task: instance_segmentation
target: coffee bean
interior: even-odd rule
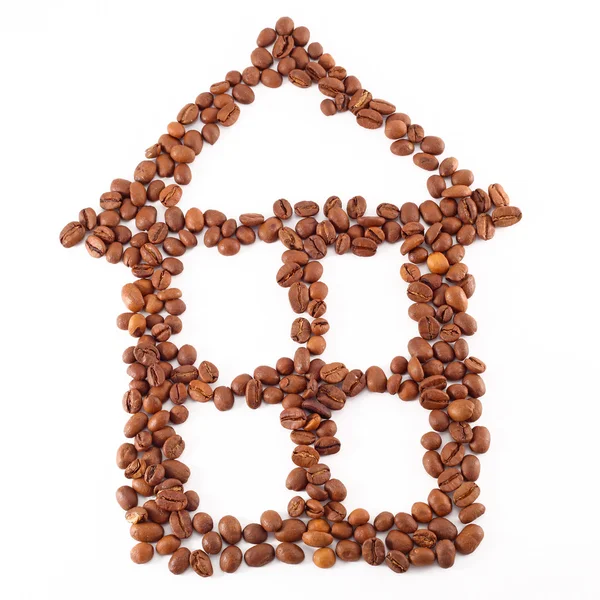
[[[491,184],[488,189],[489,197],[493,204],[498,207],[505,207],[510,204],[510,200],[503,187],[499,184]]]
[[[435,551],[436,556],[438,563],[441,567],[445,569],[449,568],[453,566],[455,561],[456,550],[455,546],[453,542],[449,540],[440,540],[436,546]]]
[[[266,510],[268,511],[263,512],[260,519],[260,523],[264,530],[268,532],[276,532],[281,528],[282,524],[282,520],[279,514],[275,511],[271,510]]]
[[[118,503],[123,510],[128,510],[136,506],[138,499],[137,494],[133,488],[129,486],[122,486],[118,488],[116,494],[116,498]]]
[[[357,123],[362,127],[369,129],[376,129],[380,127],[383,123],[383,118],[379,112],[370,108],[362,109],[357,112]]]
[[[394,517],[392,513],[387,511],[385,511],[378,514],[375,518],[373,523],[375,528],[378,532],[386,531],[392,528],[394,524]]]
[[[428,529],[435,534],[438,540],[454,540],[458,533],[455,525],[447,519],[443,517],[437,517],[428,522]]]
[[[433,297],[433,293],[430,287],[423,283],[419,281],[408,284],[407,295],[411,301],[415,302],[420,303],[430,302]]]
[[[485,427],[481,426],[477,426],[473,428],[473,439],[470,441],[469,446],[473,452],[480,453],[484,453],[488,451],[490,444],[490,434],[489,430]]]
[[[483,529],[477,525],[473,524],[469,524],[463,528],[456,538],[455,542],[456,550],[462,554],[470,554],[475,551],[483,539],[484,535]]]
[[[428,529],[418,529],[413,535],[412,539],[415,544],[420,547],[429,548],[433,548],[437,542],[437,538],[436,534]]]
[[[405,573],[408,569],[410,565],[409,561],[405,554],[397,550],[390,550],[385,557],[385,563],[390,569],[396,573]]]
[[[435,554],[430,548],[414,547],[409,554],[409,559],[411,564],[415,566],[425,566],[433,564],[435,561]]]
[[[470,523],[474,521],[485,513],[485,506],[480,503],[472,503],[462,509],[459,513],[459,519],[462,523],[466,524]]]
[[[373,537],[366,540],[362,545],[362,558],[370,565],[381,565],[385,559],[386,553],[384,543],[379,538]]]
[[[86,227],[79,222],[69,222],[62,230],[59,237],[60,238],[60,242],[66,249],[74,246],[84,238]],[[86,223],[92,223],[92,220],[88,220],[86,215]]]
[[[184,573],[187,569],[190,564],[190,558],[191,552],[186,548],[179,548],[174,552],[169,561],[168,566],[171,573],[178,575]]]
[[[226,573],[234,573],[240,567],[242,560],[242,552],[237,546],[233,545],[224,549],[221,555],[219,563],[222,571]]]
[[[190,537],[193,532],[193,528],[191,518],[189,512],[185,510],[179,510],[170,514],[169,523],[173,532],[178,538],[183,539]]]
[[[328,533],[314,530],[305,532],[302,536],[302,541],[309,546],[316,547],[325,547],[330,545],[333,541],[333,537]]]
[[[290,543],[297,542],[302,539],[302,537],[306,530],[306,526],[303,521],[296,518],[283,520],[282,527],[275,534],[275,538],[280,542],[288,542]]]
[[[377,248],[377,244],[372,240],[365,237],[359,237],[352,240],[351,248],[353,253],[357,256],[368,257],[373,256],[376,252]]]
[[[162,490],[157,494],[156,501],[157,505],[162,509],[170,512],[173,511],[179,511],[185,509],[187,505],[187,498],[183,492],[174,490]]]
[[[288,542],[283,542],[278,545],[275,551],[276,558],[280,561],[287,564],[299,564],[304,561],[305,556],[304,551],[298,545]]]
[[[388,549],[402,552],[406,554],[413,548],[413,542],[410,536],[405,532],[394,529],[395,530],[390,531],[386,537],[385,544]],[[417,525],[415,521],[415,530],[417,529]]]
[[[152,543],[156,542],[163,537],[164,531],[162,526],[153,522],[142,522],[131,525],[130,532],[131,537],[137,541],[142,542],[147,542]]]
[[[511,226],[517,223],[521,220],[522,216],[521,210],[519,208],[511,206],[500,206],[494,210],[491,215],[493,223],[496,227],[506,227]]]
[[[313,555],[313,562],[317,567],[322,568],[331,568],[335,564],[336,560],[336,556],[334,552],[331,548],[318,548]]]
[[[368,368],[365,374],[367,386],[370,392],[374,392],[381,393],[386,392],[387,378],[383,370],[380,367],[374,366]]]
[[[393,154],[400,156],[408,156],[414,152],[414,145],[411,141],[404,139],[399,139],[394,142],[390,145],[390,149]]]
[[[242,538],[242,530],[239,522],[234,516],[224,516],[219,522],[218,526],[219,532],[225,541],[230,544],[237,544]]]
[[[203,549],[206,553],[210,555],[217,554],[221,551],[222,546],[222,542],[221,537],[217,532],[212,531],[205,534],[202,539],[202,545]]]
[[[208,577],[213,575],[213,569],[211,561],[208,555],[204,551],[200,550],[196,550],[190,553],[189,559],[189,563],[192,568],[196,574],[202,577]]]
[[[153,557],[154,553],[154,549],[152,545],[148,543],[144,542],[140,542],[133,547],[130,552],[130,556],[132,561],[137,564],[144,564],[149,562]]]
[[[193,518],[192,523],[194,530],[200,534],[204,534],[212,530],[213,526],[213,520],[208,514],[200,512],[196,514]]]

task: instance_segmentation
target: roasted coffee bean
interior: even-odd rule
[[[153,558],[154,552],[154,548],[151,544],[144,542],[140,542],[133,547],[130,552],[131,561],[137,564],[144,564],[149,562]]]
[[[280,542],[297,542],[302,539],[302,537],[306,530],[306,526],[304,522],[296,518],[291,518],[283,521],[282,526],[275,534],[275,538]]]
[[[385,511],[378,514],[375,518],[373,523],[376,531],[381,532],[386,531],[392,528],[394,524],[394,517],[392,513],[387,511]]]
[[[201,534],[205,534],[213,529],[213,520],[208,514],[200,512],[194,515],[192,523],[194,530]]]
[[[242,530],[239,522],[234,516],[224,516],[219,522],[218,526],[219,532],[225,541],[230,544],[237,544],[242,538]]]
[[[287,542],[282,542],[276,547],[275,554],[276,558],[280,561],[287,564],[299,564],[304,561],[305,555],[301,547],[293,543]]]
[[[233,545],[224,549],[220,557],[219,565],[222,571],[226,573],[234,573],[240,567],[242,560],[242,552],[237,546]]]
[[[190,551],[186,548],[178,548],[172,555],[169,561],[168,566],[171,573],[178,575],[184,573],[187,569],[190,564]]]
[[[480,503],[474,503],[465,507],[460,511],[459,515],[459,519],[462,523],[466,524],[470,523],[474,521],[485,513],[485,506]]]
[[[282,520],[279,514],[275,511],[271,510],[266,510],[268,511],[263,512],[260,519],[260,523],[265,532],[276,532],[281,528],[282,524]]]
[[[446,493],[451,492],[457,489],[462,483],[464,479],[462,473],[458,469],[453,468],[447,469],[438,477],[438,485],[441,490]]]
[[[337,557],[346,562],[354,562],[360,560],[362,553],[362,548],[357,542],[346,539],[343,539],[337,543],[335,550]]]
[[[362,545],[362,558],[370,565],[381,565],[385,559],[386,553],[384,543],[379,538],[373,537],[366,540]]]
[[[405,573],[408,569],[410,565],[409,561],[405,554],[397,550],[390,550],[385,557],[385,563],[390,569],[396,573]]]
[[[192,568],[196,574],[202,577],[208,577],[213,575],[213,569],[211,561],[208,555],[204,551],[200,550],[196,550],[190,553],[189,559],[189,563]]]
[[[187,505],[187,498],[183,492],[179,491],[166,489],[157,493],[156,502],[160,509],[170,511],[179,511],[185,509]]]
[[[435,561],[435,554],[430,548],[414,547],[409,554],[409,559],[411,564],[415,566],[425,566],[433,564]]]
[[[361,126],[368,129],[376,129],[380,127],[383,123],[383,118],[380,112],[369,108],[359,110],[356,114],[357,116],[357,123]]]
[[[462,554],[470,554],[475,551],[483,539],[484,535],[483,529],[477,525],[473,524],[469,524],[463,528],[456,538],[455,541],[456,550]]]
[[[435,551],[436,556],[439,566],[445,569],[453,566],[455,561],[456,550],[455,546],[453,542],[449,540],[440,540],[436,546]]]
[[[313,530],[309,530],[302,535],[302,540],[306,545],[314,547],[324,547],[329,546],[333,542],[333,538],[331,534],[324,532]]]
[[[336,560],[336,556],[334,552],[331,548],[318,548],[313,555],[313,562],[317,567],[322,568],[331,568],[335,564]]]
[[[189,512],[185,510],[180,510],[176,512],[172,512],[169,519],[169,523],[173,532],[178,538],[183,539],[190,537],[193,532],[193,528],[191,518]]]
[[[446,540],[454,540],[458,533],[456,526],[449,520],[443,517],[436,517],[429,522],[427,527],[429,531],[433,532],[438,540],[448,539]]]
[[[163,537],[164,531],[162,526],[153,522],[142,522],[131,525],[130,532],[131,537],[137,541],[142,542],[154,543]]]
[[[404,532],[393,528],[386,537],[385,544],[388,549],[400,551],[406,554],[413,548],[413,542],[410,536]],[[414,525],[416,530],[417,526],[416,521]]]
[[[216,532],[212,531],[205,534],[202,539],[202,545],[203,549],[206,553],[210,555],[217,554],[221,551],[222,545],[222,541],[221,536]]]

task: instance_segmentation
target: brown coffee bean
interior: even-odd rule
[[[379,112],[370,108],[360,109],[356,114],[357,116],[357,123],[362,127],[369,129],[376,129],[380,127],[383,123],[383,118]]]
[[[428,525],[428,529],[435,534],[438,540],[454,540],[458,534],[456,526],[449,520],[443,517],[435,517]]]
[[[467,455],[463,460],[461,466],[462,474],[466,480],[471,481],[475,481],[479,478],[480,470],[480,461],[476,456],[472,455]]]
[[[242,530],[239,522],[234,516],[224,516],[219,522],[218,526],[219,532],[225,541],[230,544],[237,544],[242,538]]]
[[[175,512],[172,512],[169,518],[169,523],[173,532],[178,538],[183,539],[190,537],[193,532],[193,528],[191,518],[189,512],[186,510],[180,510]]]
[[[153,522],[142,522],[131,525],[130,532],[131,537],[137,541],[142,542],[154,543],[161,539],[165,533],[162,526]]]
[[[59,237],[61,243],[66,249],[74,246],[84,238],[86,227],[80,222],[75,222],[75,221],[67,224],[62,230]],[[84,221],[88,224],[92,224],[92,220],[86,212]]]
[[[445,569],[449,568],[453,566],[455,561],[456,549],[453,542],[449,540],[440,540],[436,546],[435,551],[436,556],[438,563],[441,567]]]
[[[462,554],[470,554],[475,551],[483,539],[484,535],[483,529],[477,525],[473,524],[469,524],[457,535],[455,542],[456,550]]]
[[[217,554],[221,551],[222,545],[222,540],[220,535],[217,532],[211,531],[205,534],[202,539],[202,545],[203,549],[207,554],[212,555]]]
[[[477,426],[473,428],[473,437],[469,445],[472,451],[478,453],[484,453],[488,451],[490,444],[490,434],[489,430],[485,427],[481,426]]]
[[[275,555],[278,560],[286,564],[299,564],[304,561],[305,555],[301,547],[293,543],[287,542],[283,542],[278,545],[275,551]]]
[[[280,516],[276,511],[272,510],[268,510],[263,512],[260,519],[260,523],[263,529],[268,532],[276,532],[281,528],[282,524],[282,520]]]
[[[385,544],[388,549],[402,552],[406,554],[413,548],[413,542],[410,536],[405,532],[395,529],[390,531],[386,537]],[[415,530],[417,529],[417,525],[415,521],[414,526]]]
[[[130,552],[130,556],[132,561],[137,564],[144,564],[149,562],[153,558],[154,552],[154,548],[151,544],[144,542],[140,542],[133,547]]]
[[[419,281],[408,284],[407,295],[410,300],[414,302],[421,303],[430,302],[433,297],[433,293],[430,287],[423,283]]]
[[[233,545],[224,549],[221,555],[219,563],[221,570],[226,573],[234,573],[240,567],[242,560],[242,552],[237,546]]]
[[[196,550],[190,553],[189,559],[189,563],[192,568],[196,573],[198,575],[202,577],[208,577],[213,575],[213,569],[211,561],[208,555],[204,551],[200,550]]]
[[[433,548],[437,542],[437,538],[436,534],[428,529],[418,529],[413,535],[412,539],[415,544],[420,547],[429,548]]]
[[[352,240],[351,249],[356,256],[367,257],[373,256],[376,252],[377,248],[377,244],[372,240],[365,237],[359,237]]]
[[[365,374],[366,378],[367,388],[372,392],[382,393],[386,391],[387,382],[387,378],[383,370],[380,367],[374,366],[368,368]]]
[[[408,569],[410,565],[409,561],[405,554],[397,550],[390,550],[387,554],[385,558],[385,563],[390,569],[396,573],[405,573]]]
[[[168,566],[171,573],[178,575],[184,573],[187,569],[190,563],[190,551],[186,548],[179,548],[174,552],[169,561]]]
[[[503,187],[499,184],[491,184],[488,189],[489,197],[493,204],[497,207],[505,207],[510,204],[510,200]]]
[[[302,536],[302,540],[306,545],[314,547],[324,547],[328,546],[333,542],[333,538],[331,534],[324,532],[312,530],[305,532]]]
[[[517,223],[521,220],[522,216],[521,210],[519,208],[511,206],[500,206],[491,213],[493,224],[497,227],[506,227],[511,226]]]
[[[425,470],[430,476],[435,478],[439,477],[444,470],[444,465],[440,456],[436,451],[432,450],[428,450],[424,455],[422,460]]]
[[[362,545],[362,558],[370,565],[381,565],[385,559],[385,555],[386,555],[384,543],[379,538],[373,537],[366,540]]]
[[[275,538],[280,542],[297,542],[302,539],[302,537],[306,530],[306,526],[304,522],[296,518],[291,518],[283,521],[281,529],[275,533]]]
[[[433,564],[435,561],[435,553],[430,548],[414,547],[409,554],[409,559],[411,563],[415,566],[425,566]]]
[[[192,523],[194,530],[201,534],[205,534],[213,529],[213,520],[208,514],[200,512],[194,515]]]
[[[317,567],[322,568],[331,568],[335,564],[336,560],[336,556],[334,552],[331,548],[318,548],[313,555],[313,562]]]
[[[465,507],[460,511],[459,515],[459,519],[462,523],[466,524],[470,523],[474,521],[485,513],[485,506],[480,503],[474,503]]]

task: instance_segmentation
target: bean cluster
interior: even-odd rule
[[[313,563],[326,569],[338,560],[386,564],[394,573],[435,563],[446,569],[454,564],[456,553],[471,554],[483,539],[483,529],[473,522],[486,511],[478,499],[479,457],[489,449],[490,435],[486,427],[474,424],[482,415],[485,363],[469,353],[467,338],[477,331],[477,321],[466,311],[476,283],[464,261],[465,249],[477,239],[491,240],[497,228],[516,224],[522,217],[500,184],[474,189],[474,174],[452,157],[440,159],[446,147],[441,138],[429,135],[390,102],[376,98],[315,42],[309,43],[309,31],[286,17],[260,32],[249,68],[231,72],[184,107],[134,170],[133,181],[117,178],[100,198],[101,212],[86,207],[59,235],[62,245],[69,248],[84,240],[90,256],[128,265],[135,279],[121,289],[127,311],[118,316],[116,323],[137,341],[122,354],[131,380],[122,402],[129,416],[123,431],[128,441],[118,448],[116,463],[130,482],[117,490],[117,499],[131,527],[133,562],[146,564],[155,554],[170,555],[169,569],[177,575],[190,568],[202,577],[213,575],[211,556],[220,554],[221,571],[234,573],[243,561],[252,568],[277,560],[294,565],[304,560],[306,547],[314,548]],[[271,216],[245,212],[236,220],[215,209],[190,208],[185,214],[178,205],[192,176],[190,167],[205,145],[218,142],[221,127],[233,126],[240,116],[240,106],[254,102],[253,86],[279,87],[285,78],[301,89],[316,85],[325,97],[320,108],[326,116],[349,111],[362,128],[383,129],[394,155],[413,155],[414,165],[433,173],[426,182],[430,198],[421,203],[382,203],[368,216],[366,199],[358,195],[345,202],[333,195],[321,207],[316,202],[276,200]],[[183,271],[182,255],[197,244],[202,231],[204,245],[231,257],[258,239],[267,243],[281,242],[285,248],[275,281],[286,290],[294,314],[289,336],[298,346],[293,355],[234,378],[230,385],[218,385],[219,369],[207,359],[199,361],[195,347],[171,341],[181,330],[186,305],[171,279]],[[285,519],[275,510],[266,510],[257,522],[242,526],[234,516],[221,517],[215,530],[212,516],[199,511],[199,494],[186,488],[191,470],[180,460],[186,445],[174,428],[188,419],[187,401],[212,402],[219,411],[230,410],[238,396],[253,410],[264,404],[281,405],[280,421],[295,445],[286,487],[297,494],[289,502]],[[333,415],[364,389],[418,402],[429,414],[430,430],[422,436],[423,466],[436,483],[425,501],[415,502],[409,512],[382,512],[373,518],[363,507],[347,511],[345,486],[322,460],[342,449]],[[373,257],[382,243],[399,243],[404,262],[399,269],[410,300],[409,315],[418,325],[418,335],[408,342],[407,355],[390,358],[389,374],[379,365],[364,370],[317,358],[326,351],[328,286],[322,281],[322,261],[328,253]],[[196,533],[202,535],[202,549],[187,548]],[[457,507],[461,531],[449,517]],[[244,554],[237,544],[243,539],[252,545]],[[135,220],[134,231],[122,223]]]

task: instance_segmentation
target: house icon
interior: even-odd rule
[[[522,216],[500,184],[474,187],[475,176],[453,157],[442,158],[445,142],[366,89],[315,42],[310,42],[309,30],[284,17],[259,33],[249,68],[231,72],[181,109],[135,169],[131,180],[116,178],[100,197],[100,211],[85,207],[60,233],[60,241],[66,249],[83,243],[90,256],[129,267],[133,280],[122,287],[121,296],[127,310],[116,321],[135,341],[123,354],[131,381],[122,403],[128,417],[116,461],[128,481],[116,494],[131,526],[133,562],[148,562],[156,551],[171,554],[169,569],[178,574],[190,567],[201,577],[213,575],[211,556],[221,553],[220,566],[224,572],[235,572],[242,562],[241,539],[253,545],[244,553],[247,566],[263,566],[275,558],[288,563],[302,562],[306,548],[314,548],[313,562],[320,567],[331,567],[336,559],[388,565],[395,572],[436,563],[445,568],[452,566],[456,553],[473,553],[483,538],[483,529],[473,523],[486,509],[478,500],[479,458],[489,448],[490,434],[486,427],[473,424],[481,417],[485,363],[470,355],[466,339],[477,331],[477,322],[467,311],[476,283],[463,260],[468,245],[493,239],[496,229],[518,224]],[[317,86],[324,97],[320,108],[325,117],[345,113],[364,129],[382,130],[395,156],[411,156],[416,167],[431,173],[426,184],[430,198],[421,203],[381,203],[369,214],[365,198],[358,195],[344,202],[334,195],[321,206],[310,199],[293,204],[282,198],[274,202],[272,215],[246,213],[232,219],[219,210],[181,209],[179,203],[192,177],[191,164],[219,140],[221,128],[234,126],[246,105],[254,102],[256,84],[276,89],[286,81],[301,89]],[[237,377],[228,385],[218,385],[219,369],[209,361],[198,362],[194,347],[174,344],[173,338],[181,332],[185,302],[174,278],[183,271],[185,256],[201,239],[204,245],[230,257],[256,242],[283,244],[282,264],[274,278],[286,291],[294,315],[289,334],[298,347],[293,356]],[[180,459],[186,445],[175,429],[187,419],[186,401],[212,402],[219,411],[231,410],[238,396],[253,410],[265,404],[281,405],[280,422],[295,444],[286,487],[296,494],[290,501],[287,520],[270,510],[245,530],[233,516],[222,516],[215,532],[211,516],[197,512],[199,495],[185,488],[191,470]],[[333,415],[364,389],[415,401],[428,412],[431,430],[422,437],[424,466],[437,485],[425,502],[416,502],[409,511],[372,516],[364,509],[347,510],[345,488],[322,460],[342,449]],[[362,370],[319,358],[326,350],[328,288],[322,280],[322,262],[328,254],[374,257],[382,244],[398,244],[405,261],[400,270],[411,304],[408,315],[417,323],[417,335],[409,341],[407,357],[390,357],[389,376],[381,365]],[[202,550],[185,547],[194,531],[205,536]],[[460,533],[450,517],[455,509],[463,526]],[[386,545],[377,535],[386,533]]]

